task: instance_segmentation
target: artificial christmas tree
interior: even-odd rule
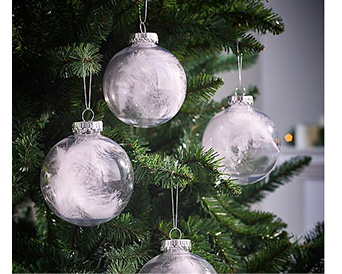
[[[105,69],[112,57],[126,46],[130,34],[135,32],[139,23],[139,4],[143,6],[144,1],[122,0],[53,1],[47,0],[27,1],[15,0],[13,4],[13,146],[13,272],[35,272],[136,273],[149,260],[159,254],[160,242],[168,238],[168,232],[172,228],[169,191],[170,187],[178,185],[180,190],[179,226],[186,238],[192,240],[192,252],[209,262],[217,273],[244,272],[323,272],[323,224],[319,224],[301,243],[285,232],[286,224],[271,213],[250,210],[250,204],[261,199],[266,193],[285,183],[310,163],[310,157],[296,157],[275,168],[268,178],[249,186],[239,187],[219,170],[221,162],[217,160],[215,150],[204,151],[201,146],[203,132],[210,119],[227,104],[227,100],[215,102],[209,99],[224,82],[214,74],[236,67],[236,57],[222,54],[222,50],[235,53],[237,39],[246,65],[252,64],[263,47],[250,32],[279,35],[285,30],[280,16],[259,0],[211,1],[163,1],[155,0],[148,2],[149,15],[146,23],[148,30],[159,34],[160,46],[170,51],[181,62],[187,76],[187,91],[185,100],[178,114],[167,123],[150,129],[138,128],[124,124],[113,116],[103,97],[102,85]],[[39,177],[45,155],[60,140],[69,135],[70,125],[80,117],[84,108],[82,87],[83,65],[87,74],[93,72],[93,95],[91,107],[95,113],[94,120],[104,121],[103,135],[114,140],[127,152],[134,169],[134,191],[128,204],[121,214],[109,222],[93,227],[81,227],[70,224],[56,217],[46,204],[40,190]],[[249,88],[246,95],[257,95],[257,88]]]

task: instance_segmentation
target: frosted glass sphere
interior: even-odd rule
[[[140,273],[158,273],[187,274],[217,274],[217,273],[209,262],[198,256],[189,252],[191,244],[190,245],[190,240],[184,239],[180,240],[167,240],[163,242],[161,250],[165,252],[153,258],[145,264],[139,272]]]
[[[233,179],[237,179],[236,183],[241,185],[254,183],[266,177],[272,170],[275,165],[280,153],[280,141],[276,127],[269,117],[252,107],[253,101],[253,96],[230,96],[228,103],[228,107],[213,117],[208,124],[203,135],[202,144],[206,151],[211,148],[219,154],[219,158],[224,158],[222,162],[224,166],[220,170],[229,174]]]
[[[185,99],[187,82],[184,70],[177,58],[169,51],[155,44],[158,36],[154,33],[147,33],[146,37],[139,33],[131,38],[132,45],[117,53],[110,61],[106,69],[103,82],[103,88],[104,96],[109,108],[116,117],[126,124],[144,128],[154,127],[167,122],[177,114]]]
[[[99,128],[94,128],[97,122],[83,122],[90,123],[93,128],[89,130],[89,124],[84,128],[75,129],[75,134],[68,137],[57,143],[49,152],[44,160],[41,172],[41,189],[46,203],[55,214],[67,222],[80,226],[94,226],[108,221],[120,214],[127,204],[133,191],[134,178],[132,166],[129,158],[125,151],[116,143],[99,132]],[[82,122],[73,124],[80,125]]]

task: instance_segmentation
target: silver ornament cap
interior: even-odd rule
[[[169,240],[166,240],[162,241],[161,248],[160,250],[163,251],[175,248],[179,248],[188,251],[191,249],[191,240],[187,239],[173,239]]]
[[[253,100],[253,96],[247,95],[233,95],[228,97],[228,106],[235,105],[235,104],[244,105],[252,106],[254,102]]]
[[[135,33],[130,35],[129,42],[131,44],[146,43],[151,43],[158,44],[159,40],[157,33],[149,32],[144,33],[138,32],[140,33]]]
[[[80,122],[74,122],[72,126],[72,129],[73,133],[80,134],[86,134],[99,133],[103,131],[103,122],[101,121],[82,121]]]

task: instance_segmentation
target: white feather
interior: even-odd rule
[[[248,110],[242,109],[231,109],[225,110],[216,115],[209,123],[203,135],[203,146],[207,149],[212,148],[219,153],[220,157],[224,157],[223,163],[225,164],[226,171],[233,173],[246,172],[251,166],[252,161],[256,161],[266,156],[268,162],[262,167],[266,168],[271,167],[278,158],[279,148],[275,140],[275,129],[272,121],[266,116],[252,109]],[[248,156],[249,163],[243,162]]]
[[[112,152],[112,144],[103,140],[94,138],[83,138],[67,149],[59,147],[57,147],[54,157],[51,161],[55,163],[56,173],[52,176],[50,181],[51,187],[55,194],[55,205],[58,212],[63,216],[67,218],[74,219],[90,218],[91,219],[104,219],[112,217],[114,213],[118,211],[122,205],[122,200],[120,197],[121,192],[115,188],[115,183],[122,180],[120,170],[116,161],[110,153]]]
[[[115,94],[113,103],[118,111],[120,116],[135,117],[141,119],[163,119],[173,117],[179,110],[185,98],[186,84],[186,77],[184,71],[179,62],[172,54],[158,47],[148,47],[136,48],[131,47],[126,49],[126,54],[121,54],[114,58],[112,62],[116,62],[112,70],[116,72],[111,74],[110,90]]]

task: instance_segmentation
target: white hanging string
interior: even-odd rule
[[[176,189],[176,194],[174,195],[173,185],[172,180],[172,175],[171,177],[171,189],[170,187],[171,193],[171,200],[172,212],[172,216],[173,228],[170,230],[169,235],[169,236],[172,240],[172,233],[175,229],[176,230],[179,232],[179,239],[181,238],[182,234],[181,230],[177,227],[178,221],[178,213],[179,189],[178,184],[177,182]],[[178,163],[176,160],[175,167],[176,169],[178,164]],[[175,195],[175,199],[174,197]]]
[[[82,62],[83,78],[84,97],[85,108],[82,113],[82,118],[84,122],[85,120],[84,115],[86,111],[90,111],[92,113],[92,117],[90,120],[92,121],[94,117],[94,113],[90,106],[91,106],[91,95],[92,77],[92,73],[90,69],[89,76],[89,82],[88,95],[87,95],[86,76],[85,70],[85,66],[84,62]]]
[[[174,199],[173,186],[171,186],[171,196],[172,210],[173,226],[173,228],[177,228],[178,218],[178,196],[179,198],[178,189],[178,183],[176,186],[176,202],[175,200],[176,205],[174,205]]]
[[[238,58],[238,68],[239,82],[239,86],[242,87],[242,57],[243,59],[242,54],[239,54],[237,58]]]
[[[243,93],[242,95],[245,95],[245,89],[242,85],[242,63],[243,55],[239,50],[239,45],[240,39],[238,39],[237,42],[237,52],[238,70],[238,75],[239,85],[235,90],[235,95],[237,95],[237,91],[242,89]]]
[[[146,25],[145,25],[147,18],[147,6],[148,0],[145,0],[144,15],[144,20],[142,20],[141,10],[140,3],[139,4],[139,13],[140,27],[139,25],[141,33],[146,34]]]

